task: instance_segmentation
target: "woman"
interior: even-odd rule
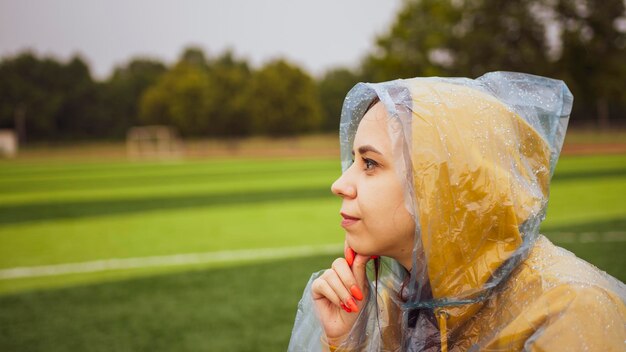
[[[550,179],[560,152],[573,99],[564,82],[521,73],[493,72],[474,80],[458,78],[419,78],[375,84],[358,84],[349,92],[344,103],[340,128],[343,174],[332,186],[332,191],[342,198],[342,225],[346,231],[346,257],[335,260],[330,269],[313,275],[300,302],[289,348],[293,351],[345,350],[390,351],[465,351],[572,350],[624,351],[626,338],[626,288],[624,284],[555,245],[539,233],[539,225],[545,216]]]

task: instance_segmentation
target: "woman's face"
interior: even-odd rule
[[[332,191],[343,199],[341,214],[343,218],[342,225],[346,231],[347,244],[358,253],[365,255],[382,255],[393,257],[406,267],[405,262],[411,265],[411,256],[414,238],[415,223],[405,206],[404,194],[406,192],[395,169],[394,158],[391,142],[388,132],[388,118],[383,104],[378,102],[364,115],[358,127],[353,146],[354,163],[332,185]]]

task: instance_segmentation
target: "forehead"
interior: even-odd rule
[[[390,148],[390,141],[388,133],[388,119],[389,119],[384,106],[381,102],[378,102],[368,110],[360,122],[355,136],[354,143],[355,149],[362,145],[368,144],[381,149],[385,150]]]

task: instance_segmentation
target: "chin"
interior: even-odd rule
[[[358,254],[369,256],[374,255],[378,255],[377,250],[363,241],[355,238],[348,234],[347,233],[346,239],[347,237],[347,243],[350,248],[351,248]]]

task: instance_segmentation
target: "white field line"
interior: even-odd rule
[[[40,266],[18,267],[0,270],[0,280],[72,274],[100,272],[105,271],[157,267],[176,266],[198,264],[218,263],[270,259],[277,259],[339,253],[343,250],[343,246],[333,245],[321,245],[319,246],[309,246],[274,248],[254,249],[195,253],[159,256],[128,258],[116,258],[93,261],[61,264]]]
[[[321,245],[319,246],[309,246],[274,248],[239,250],[195,253],[145,257],[127,258],[116,258],[84,262],[39,266],[19,267],[4,269],[0,269],[0,280],[73,274],[154,267],[161,267],[231,262],[289,258],[315,255],[341,253],[342,247],[337,245]],[[563,233],[553,233],[549,236],[556,244],[563,243],[619,242],[626,242],[626,232],[610,232],[600,233],[588,232],[579,234],[575,233],[561,232]]]

